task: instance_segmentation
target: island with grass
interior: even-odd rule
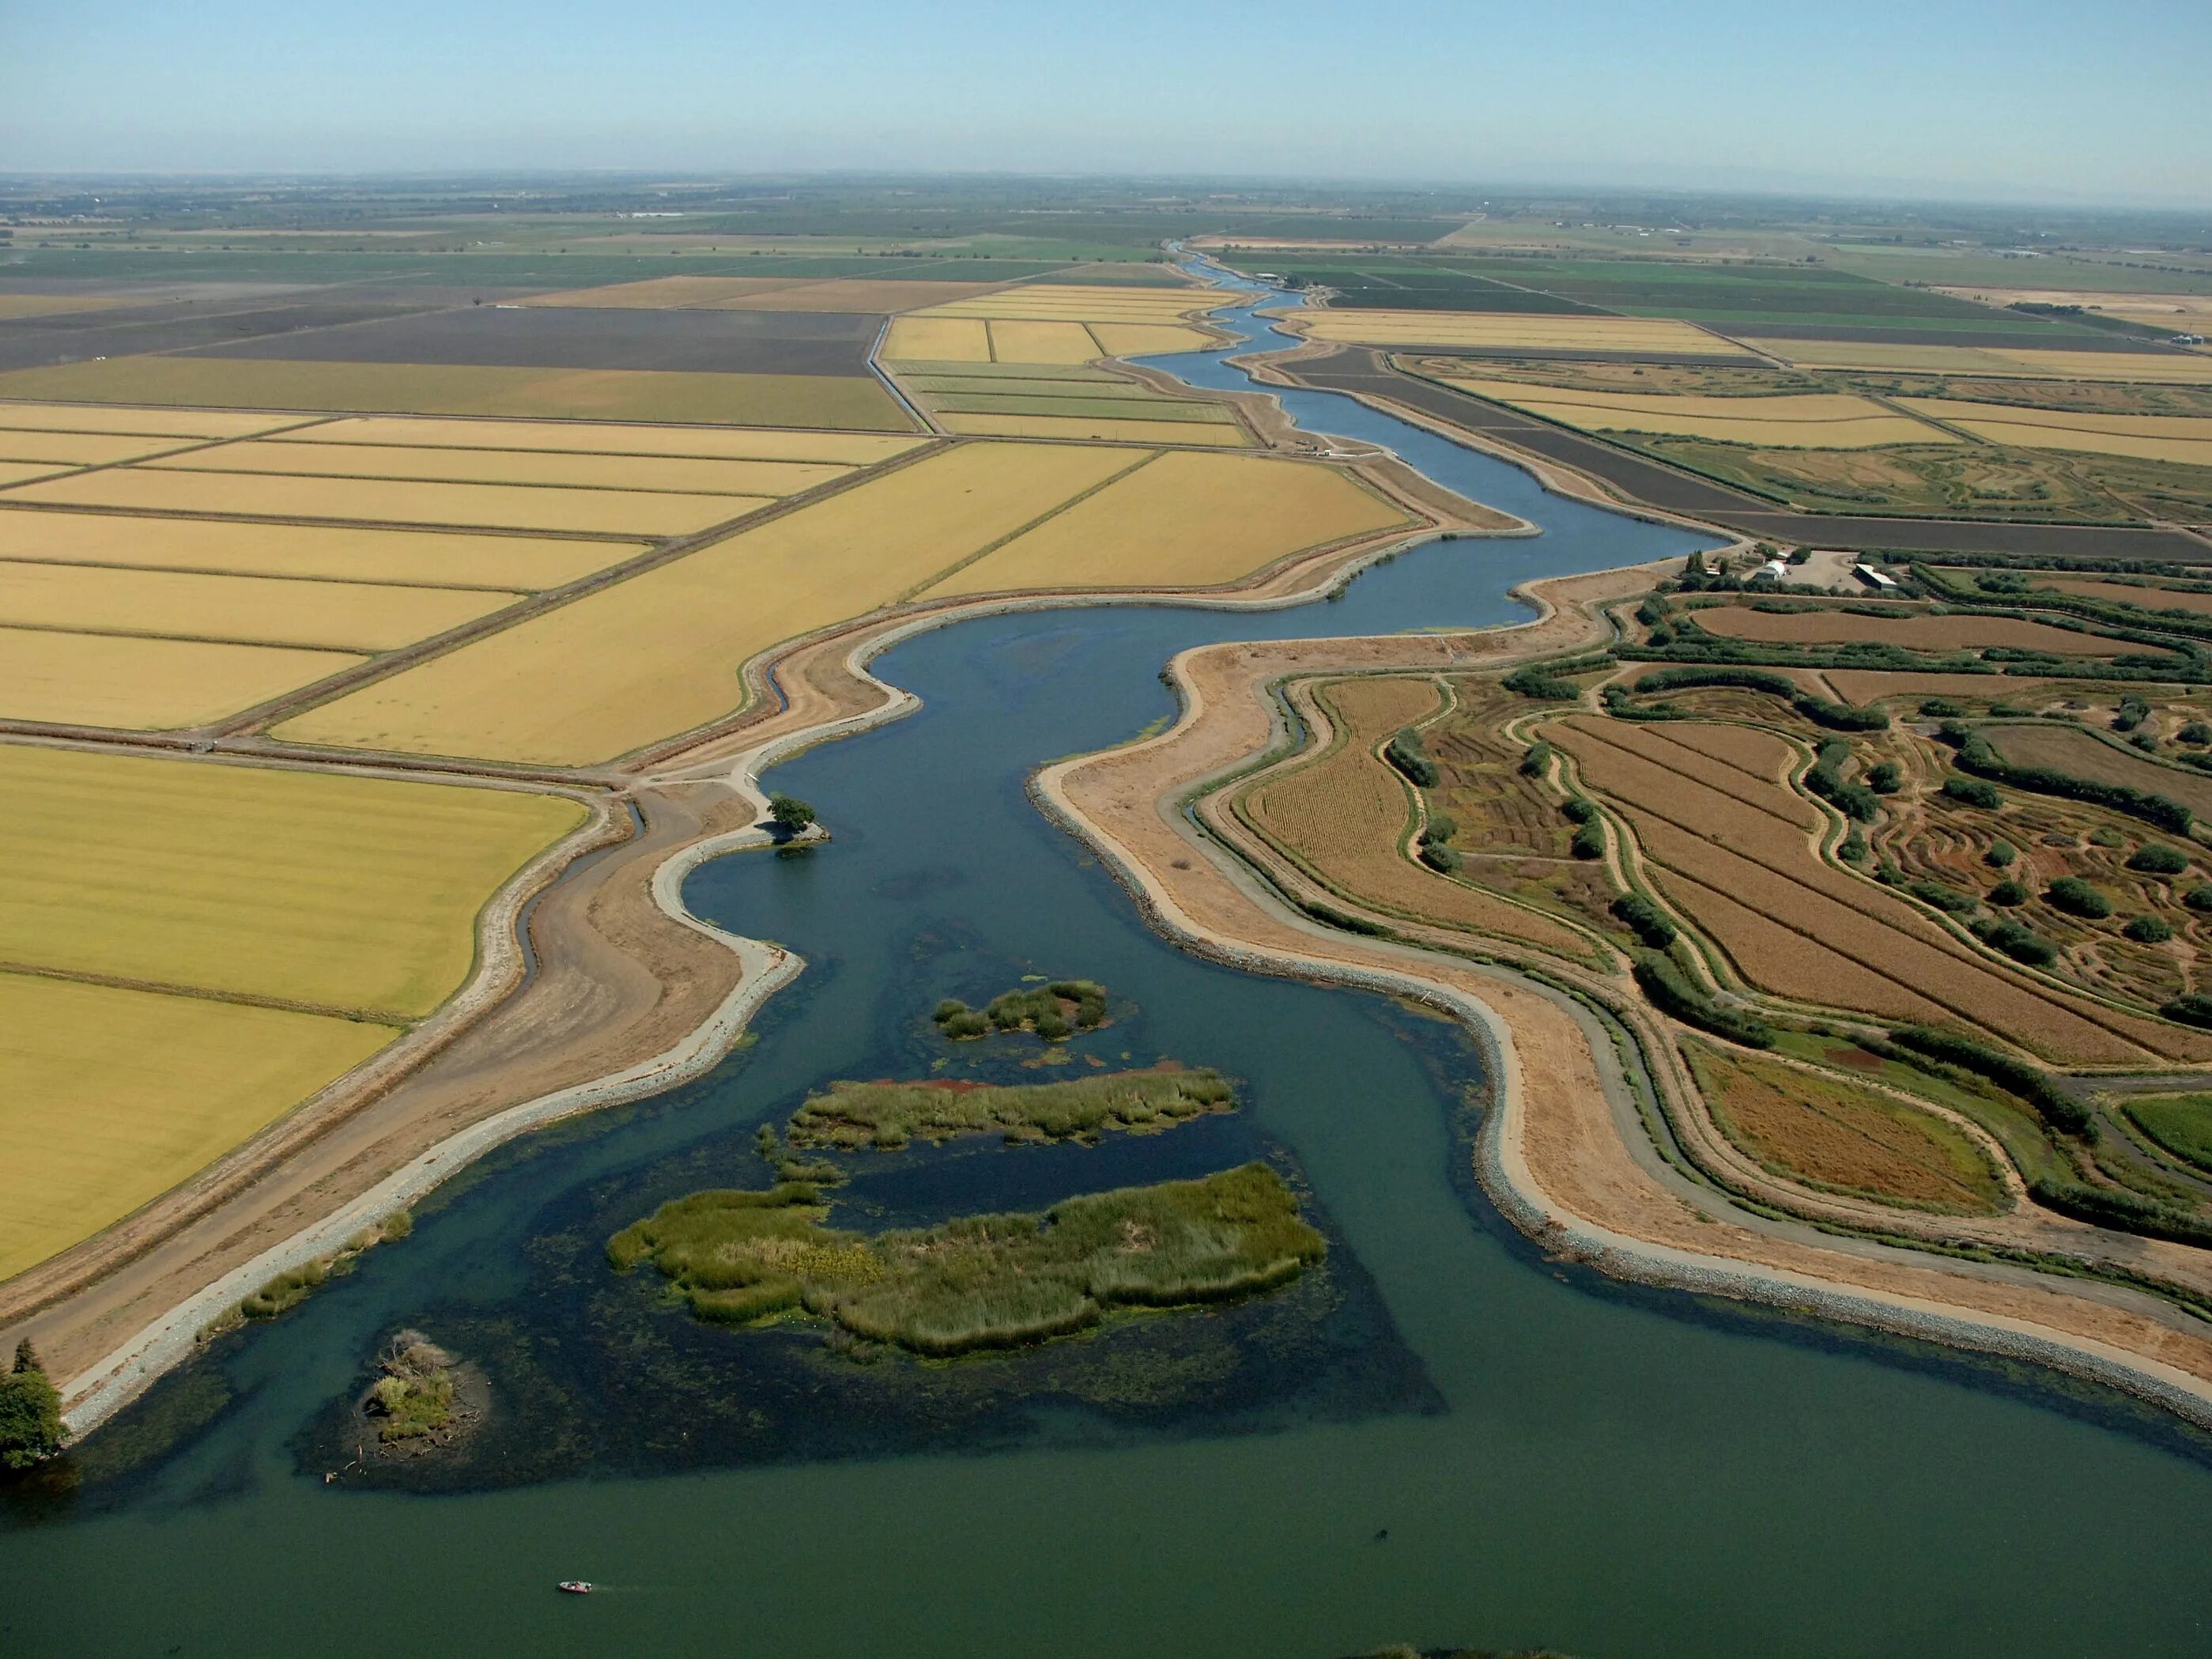
[[[1065,1042],[1076,1032],[1097,1030],[1108,1023],[1106,988],[1091,980],[1061,980],[1003,993],[978,1012],[957,998],[939,1002],[932,1018],[944,1036],[956,1041],[975,1039],[999,1033],[1030,1030],[1048,1042]]]

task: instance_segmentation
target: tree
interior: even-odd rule
[[[17,1347],[12,1371],[0,1378],[0,1468],[23,1470],[57,1454],[64,1438],[59,1395],[46,1375],[29,1341],[25,1339]]]
[[[769,805],[769,817],[783,832],[794,834],[813,823],[816,818],[814,809],[805,802],[787,795],[778,793],[771,796]]]

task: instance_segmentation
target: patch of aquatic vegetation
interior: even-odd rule
[[[1041,1213],[963,1217],[933,1227],[868,1237],[827,1228],[817,1188],[790,1182],[767,1192],[708,1191],[674,1200],[610,1240],[608,1259],[621,1272],[647,1262],[669,1279],[701,1319],[742,1323],[798,1313],[829,1319],[851,1336],[937,1358],[1041,1340],[1090,1328],[1115,1308],[1165,1308],[1240,1298],[1285,1285],[1327,1254],[1323,1237],[1299,1217],[1297,1199],[1271,1167],[1256,1162],[1196,1181],[1172,1182],[1069,1199]]]
[[[379,1361],[380,1376],[368,1392],[364,1408],[376,1420],[379,1440],[388,1443],[429,1436],[450,1425],[454,1416],[454,1383],[452,1357],[418,1330],[404,1330],[392,1337]]]
[[[1228,1083],[1212,1070],[1151,1068],[1038,1085],[991,1085],[962,1081],[841,1083],[806,1100],[789,1121],[789,1141],[797,1147],[896,1150],[917,1138],[934,1142],[964,1134],[1000,1132],[1009,1140],[1092,1139],[1109,1130],[1143,1132],[1164,1129],[1206,1113],[1235,1110],[1235,1094]]]
[[[994,998],[982,1011],[973,1010],[957,998],[939,1002],[932,1017],[943,1035],[954,1040],[975,1039],[995,1033],[1029,1030],[1048,1042],[1066,1042],[1075,1032],[1093,1030],[1106,1024],[1107,996],[1106,988],[1091,980],[1061,980],[1030,988],[1012,990]]]
[[[295,1308],[331,1278],[349,1273],[361,1255],[381,1243],[403,1239],[412,1234],[412,1212],[403,1208],[353,1235],[339,1249],[278,1273],[198,1333],[202,1343],[235,1329],[243,1322],[274,1319]]]

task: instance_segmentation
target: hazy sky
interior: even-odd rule
[[[777,0],[777,3],[450,0],[337,5],[307,0],[0,0],[0,170],[355,170],[546,167],[757,172],[819,167],[1233,173],[1986,194],[2212,204],[2212,34],[2205,0],[2104,0],[2104,3],[1742,0],[1370,1],[1370,4],[1130,0],[1060,6],[1045,0]]]

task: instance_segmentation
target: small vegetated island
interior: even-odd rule
[[[1044,1340],[1097,1325],[1115,1310],[1176,1308],[1241,1297],[1285,1285],[1327,1253],[1323,1237],[1300,1217],[1298,1199],[1269,1164],[1256,1161],[1213,1175],[1075,1197],[1039,1212],[965,1216],[930,1227],[869,1235],[826,1225],[825,1180],[782,1180],[768,1190],[711,1190],[675,1200],[609,1241],[609,1261],[622,1273],[647,1262],[667,1278],[696,1317],[741,1324],[792,1316],[829,1320],[853,1336],[935,1358]],[[1230,1085],[1211,1071],[1152,1069],[1054,1084],[1004,1087],[895,1083],[843,1085],[807,1101],[789,1123],[792,1146],[897,1149],[916,1134],[933,1140],[998,1129],[1010,1140],[1089,1139],[1112,1129],[1142,1133],[1235,1107]],[[791,1168],[769,1133],[761,1150],[782,1173]]]
[[[1090,980],[1060,980],[1031,988],[1011,990],[1000,995],[978,1012],[956,998],[939,1002],[933,1019],[945,1036],[957,1041],[980,1038],[994,1033],[1030,1030],[1049,1043],[1066,1041],[1077,1031],[1091,1031],[1108,1024],[1105,988]]]

